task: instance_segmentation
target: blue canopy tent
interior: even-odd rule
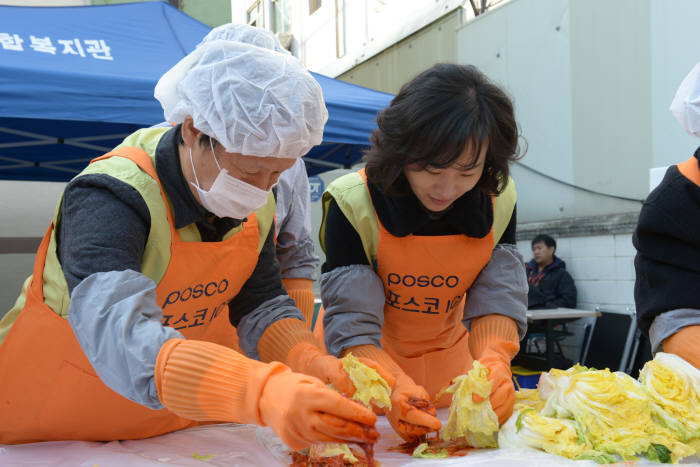
[[[308,174],[312,175],[336,168],[348,168],[360,161],[363,152],[369,145],[369,138],[372,132],[376,127],[376,117],[378,112],[389,105],[393,95],[351,84],[314,73],[312,73],[322,88],[326,105],[329,113],[329,118],[324,130],[323,140],[322,144],[314,147],[304,156]]]
[[[144,2],[102,6],[76,7],[26,7],[0,6],[0,180],[67,181],[80,171],[90,160],[117,145],[125,136],[141,127],[163,121],[162,107],[153,97],[153,89],[160,76],[196,46],[210,28],[163,2]],[[391,95],[316,75],[322,87],[330,115],[322,144],[312,149],[306,158],[309,175],[338,167],[348,167],[358,161],[374,127],[377,111],[390,103]]]

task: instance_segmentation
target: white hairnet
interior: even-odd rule
[[[163,107],[166,120],[180,124],[189,114],[193,118],[195,128],[215,138],[230,152],[254,156],[269,156],[291,158],[300,157],[322,141],[323,128],[328,117],[320,85],[295,57],[245,43],[222,40],[212,40],[201,44],[161,77],[153,93]]]
[[[685,130],[691,134],[700,137],[700,63],[699,61],[684,79],[678,89],[670,107],[671,112]]]
[[[266,30],[244,24],[239,24],[229,23],[217,27],[211,30],[202,40],[198,46],[204,43],[215,40],[226,40],[246,43],[283,53],[289,53],[272,33]]]

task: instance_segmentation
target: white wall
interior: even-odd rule
[[[246,23],[246,14],[249,1],[245,0],[231,0],[231,22],[236,23]]]
[[[572,140],[571,71],[568,34],[569,26],[568,2],[556,0],[515,0],[464,25],[457,32],[457,54],[459,63],[475,65],[491,79],[505,88],[514,101],[516,116],[524,136],[520,146],[528,151],[522,162],[561,180],[572,182],[574,177]],[[518,222],[570,217],[574,200],[572,190],[515,167],[513,170],[519,193]]]
[[[700,38],[698,33],[700,21],[700,2],[696,0],[651,0],[650,29],[651,66],[652,167],[672,165],[687,159],[700,144],[700,140],[686,133],[671,114],[668,109],[675,93],[682,80],[696,63],[700,62]]]
[[[43,237],[52,218],[57,201],[66,183],[10,181],[0,181],[0,242],[6,237]],[[19,294],[22,283],[31,274],[35,256],[32,252],[18,254],[0,254],[0,315],[7,311],[14,303]]]
[[[301,52],[300,57],[303,63],[311,70],[317,71],[327,64],[336,60],[335,8],[333,2],[324,1],[321,7],[310,15],[308,13],[308,2],[300,2],[304,5],[296,7],[302,9],[302,18],[301,29],[295,30],[295,36],[300,33],[301,37],[299,39]]]
[[[572,111],[574,174],[574,183],[591,189],[621,196],[642,199],[648,193],[648,170],[651,166],[651,94],[649,27],[649,0],[620,0],[613,2],[596,1],[582,2],[569,0],[571,21],[570,46],[572,73]],[[576,199],[577,208],[595,214],[606,214],[606,210],[596,213],[596,208]],[[620,213],[626,207],[620,202],[612,199],[608,202]]]
[[[674,2],[659,0],[580,1],[566,0],[514,0],[463,25],[457,32],[459,62],[475,64],[510,93],[516,105],[516,115],[528,144],[528,151],[521,163],[562,181],[599,192],[640,200],[647,195],[650,168],[678,162],[687,158],[697,146],[698,140],[685,135],[667,110],[679,82],[700,58],[700,43],[697,36],[697,22],[700,17],[700,2],[691,0]],[[548,180],[521,167],[512,170],[519,187],[519,222],[541,221],[570,217],[601,215],[637,211],[640,203],[585,193]]]

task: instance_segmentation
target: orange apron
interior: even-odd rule
[[[406,373],[418,384],[424,387],[432,399],[455,377],[471,369],[473,360],[468,347],[468,331],[462,323],[465,294],[490,259],[493,246],[493,232],[480,239],[463,235],[395,237],[388,232],[377,217],[379,229],[379,238],[377,250],[377,273],[382,280],[385,292],[384,323],[382,330],[382,347]],[[318,339],[323,341],[323,310],[321,310],[314,331]],[[449,405],[450,399],[449,395],[435,402],[438,407]],[[363,169],[362,175],[366,184],[366,176]]]
[[[700,169],[698,159],[693,156],[688,160],[684,162],[677,165],[680,173],[695,184],[700,187]]]
[[[109,440],[145,438],[193,426],[196,422],[178,417],[165,409],[153,410],[124,398],[106,386],[97,375],[82,350],[67,320],[58,315],[44,303],[42,281],[44,264],[53,227],[52,222],[39,248],[25,305],[0,348],[0,443],[8,444],[56,440]],[[235,331],[228,318],[228,304],[252,273],[257,262],[259,237],[257,219],[253,213],[243,225],[243,229],[223,242],[183,242],[174,226],[171,211],[167,209],[171,233],[171,258],[166,272],[156,289],[158,304],[163,310],[163,325],[178,329],[187,339],[201,339],[231,346]],[[152,159],[141,149],[122,148],[95,160],[116,155],[130,159],[158,182]],[[161,195],[168,206],[161,185]]]

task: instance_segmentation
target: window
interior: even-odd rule
[[[324,0],[309,0],[309,15],[313,14],[316,11],[322,6],[322,1]]]
[[[287,33],[291,31],[292,15],[292,0],[272,0],[272,30],[276,33]]]
[[[247,15],[247,24],[251,26],[258,27],[264,27],[264,23],[263,4],[261,0],[257,0],[248,8]]]
[[[344,56],[346,52],[346,36],[345,32],[346,28],[346,9],[345,0],[335,0],[335,21],[336,57],[340,58]]]

